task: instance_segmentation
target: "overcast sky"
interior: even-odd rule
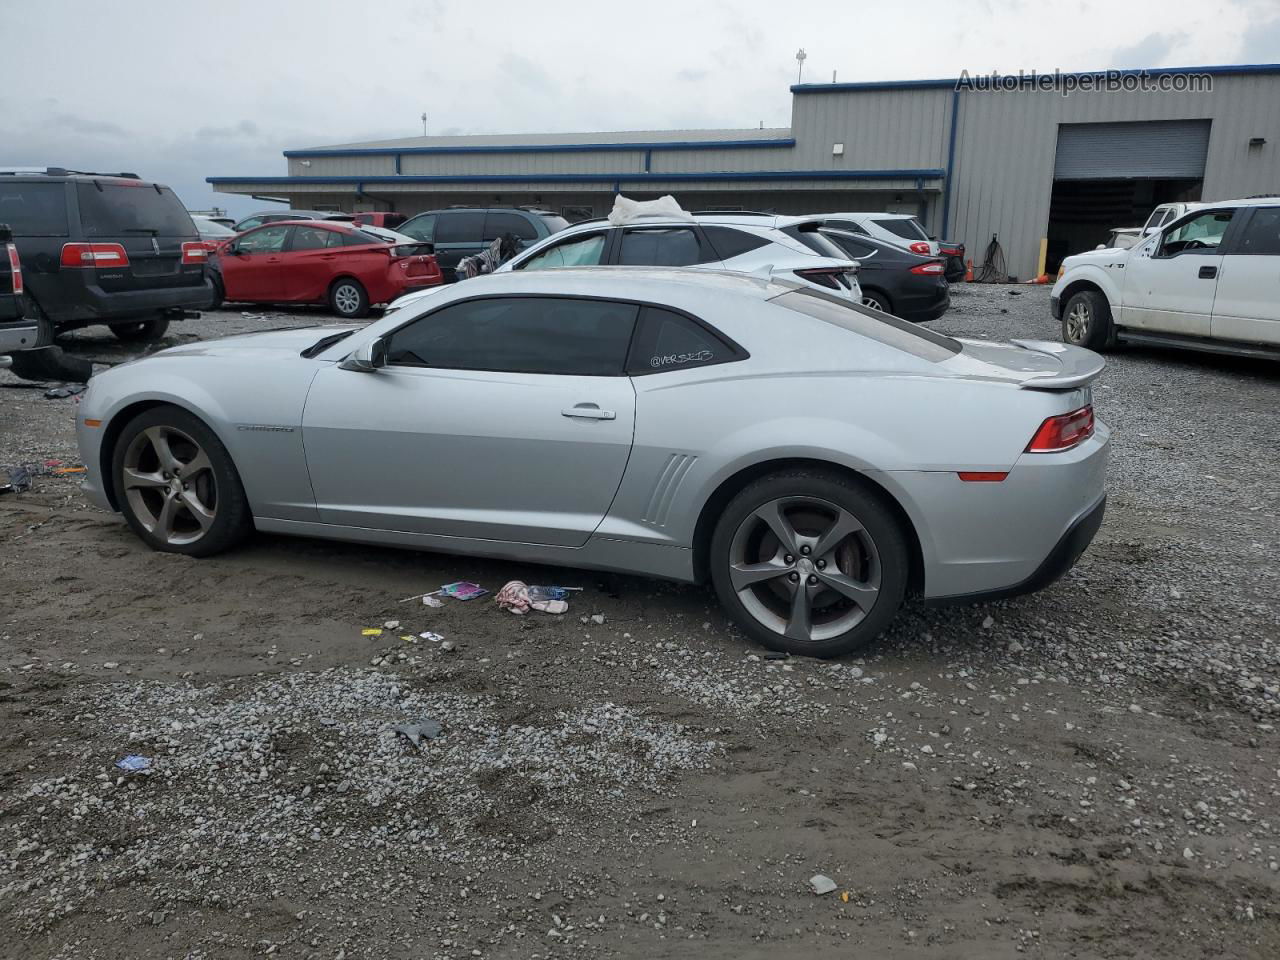
[[[975,73],[1280,62],[1280,4],[1275,0],[1073,0],[1050,4],[1020,0],[915,0],[911,2],[650,0],[646,3],[368,0],[220,0],[204,3],[134,1],[125,4],[0,0],[5,45],[0,84],[0,166],[57,165],[102,171],[129,170],[172,185],[191,209],[218,205],[243,214],[261,203],[210,191],[206,176],[284,175],[283,149],[421,134],[424,110],[431,134],[548,132],[788,125],[797,48],[806,49],[805,80],[859,81],[957,76],[963,69]]]

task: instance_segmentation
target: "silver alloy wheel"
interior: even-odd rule
[[[334,290],[334,301],[338,311],[343,314],[353,314],[359,309],[361,296],[359,290],[353,285],[349,283],[342,283]]]
[[[135,516],[146,530],[171,545],[186,545],[198,541],[211,527],[216,517],[217,503],[217,487],[211,462],[205,452],[193,438],[174,427],[157,425],[146,428],[133,439],[124,456],[120,484]]]
[[[874,296],[868,296],[864,295],[861,301],[862,305],[882,312],[887,312],[885,305]]]
[[[1075,344],[1083,343],[1088,335],[1091,324],[1091,311],[1089,305],[1083,298],[1075,302],[1068,313],[1066,325],[1067,340]]]
[[[817,497],[799,496],[774,499],[758,507],[740,524],[731,541],[728,556],[730,582],[740,601],[753,618],[775,633],[800,642],[822,641],[844,634],[863,620],[874,606],[881,586],[881,565],[878,551],[866,527],[850,512],[829,501]]]

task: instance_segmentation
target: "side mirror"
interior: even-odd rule
[[[340,364],[340,369],[371,374],[386,364],[386,344],[384,339],[378,338],[360,346]]]
[[[5,223],[0,223],[0,243],[9,243],[12,239],[12,232],[10,226]]]

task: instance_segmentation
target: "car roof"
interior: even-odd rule
[[[498,272],[479,276],[465,281],[467,291],[478,293],[556,293],[567,296],[590,295],[624,299],[644,299],[665,291],[676,292],[693,287],[704,290],[710,286],[719,292],[766,299],[799,285],[787,285],[762,275],[715,269],[641,266],[592,266],[588,267],[562,267],[546,270]]]

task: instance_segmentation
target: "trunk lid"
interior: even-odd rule
[[[966,376],[1015,383],[1023,389],[1054,390],[1073,390],[1087,385],[1100,375],[1105,366],[1105,360],[1093,351],[1054,341],[1014,340],[1005,343],[960,339],[962,351],[942,364],[944,368]]]

